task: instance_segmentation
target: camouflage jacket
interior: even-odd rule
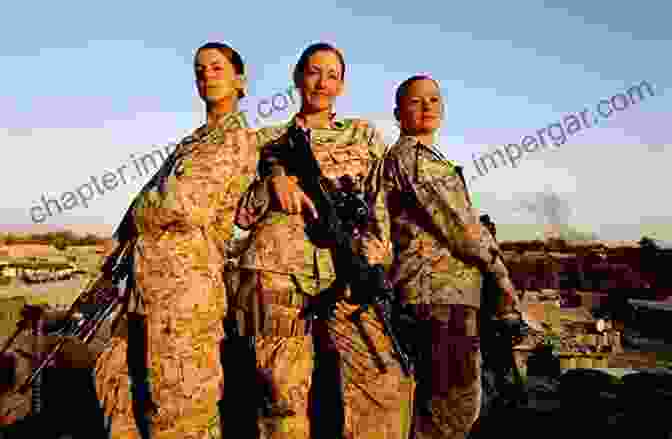
[[[391,237],[394,247],[394,261],[390,270],[390,280],[398,289],[402,302],[416,304],[463,304],[480,308],[483,271],[494,273],[500,287],[511,287],[508,272],[501,259],[494,256],[501,251],[488,231],[480,225],[479,218],[469,199],[466,188],[453,162],[446,159],[433,147],[423,146],[412,136],[402,136],[386,155],[383,167],[383,193],[391,220]]]
[[[243,112],[227,113],[220,118],[212,129],[202,126],[181,141],[163,163],[161,167],[135,198],[126,212],[114,236],[121,243],[139,239],[157,240],[177,231],[186,231],[199,227],[215,243],[222,255],[228,255],[237,238],[245,240],[245,234],[237,233],[233,224],[233,216],[239,196],[254,178],[254,166],[259,156],[235,147],[225,152],[222,143],[223,134],[229,130],[249,127]],[[131,291],[130,310],[142,311],[142,293],[138,291],[135,272],[131,272],[124,282]],[[137,251],[133,251],[135,262],[131,264],[137,272]],[[117,257],[116,251],[109,257],[113,259]]]
[[[280,158],[271,150],[270,146],[285,143],[287,130],[295,121],[293,117],[288,123],[274,127],[262,129],[260,135],[266,145],[261,148],[258,176],[241,200],[236,213],[236,225],[242,229],[251,231],[251,243],[248,249],[241,257],[241,267],[259,271],[266,271],[278,274],[295,275],[301,289],[308,294],[316,294],[336,277],[329,249],[316,247],[305,235],[303,216],[284,213],[278,208],[270,187],[270,180],[273,176],[286,174]],[[365,121],[357,119],[346,119],[333,122],[333,129],[311,129],[311,145],[325,179],[324,190],[338,190],[340,186],[339,178],[346,175],[351,176],[355,184],[354,190],[365,192],[370,214],[369,228],[356,239],[359,250],[373,263],[379,262],[390,265],[391,259],[387,215],[382,198],[375,197],[379,187],[382,158],[386,147],[380,134]]]

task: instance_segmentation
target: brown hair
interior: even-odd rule
[[[341,80],[344,80],[346,67],[343,55],[337,48],[327,43],[319,42],[320,43],[315,43],[306,48],[302,53],[294,69],[293,76],[294,84],[298,88],[302,78],[307,64],[311,56],[317,52],[324,51],[332,52],[338,56],[342,69],[341,76]]]
[[[396,91],[395,98],[395,103],[396,107],[399,107],[402,96],[403,98],[407,94],[408,90],[413,83],[417,81],[424,80],[430,80],[434,82],[438,88],[440,88],[439,83],[428,75],[415,75],[405,80],[405,81],[400,84]]]
[[[245,67],[242,58],[238,52],[228,45],[220,42],[208,42],[197,49],[194,56],[194,68],[195,68],[198,56],[202,50],[211,49],[217,50],[225,56],[230,61],[234,68],[235,73],[239,75],[245,75]],[[243,90],[242,90],[238,92],[238,98],[242,98],[246,96]]]

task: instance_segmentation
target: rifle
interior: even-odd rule
[[[506,383],[509,372],[513,372],[513,384],[505,396],[514,405],[523,403],[526,397],[525,384],[521,373],[515,360],[513,347],[521,342],[529,333],[529,325],[521,318],[517,320],[506,320],[496,318],[497,301],[501,300],[502,293],[493,274],[489,272],[483,272],[482,297],[480,312],[480,328],[483,363],[482,371],[493,370],[496,382],[495,387],[508,387]],[[489,231],[496,243],[496,227],[488,215],[481,215],[479,219],[482,225]],[[464,186],[467,200],[470,206],[472,205],[462,167],[457,165],[455,169]],[[501,258],[501,253],[497,252],[493,256]]]
[[[88,344],[96,334],[104,322],[113,312],[126,296],[119,292],[118,284],[127,274],[131,259],[133,243],[126,241],[117,251],[115,257],[110,257],[104,266],[99,276],[85,288],[67,312],[65,316],[49,334],[62,337],[51,349],[47,354],[42,357],[27,380],[14,392],[25,394],[28,390],[39,378],[44,370],[61,351],[71,337],[75,337],[84,344]],[[22,320],[18,322],[16,331],[5,344],[0,352],[0,356],[4,355],[20,333],[44,318],[43,310],[38,307],[27,305],[22,312]]]
[[[289,127],[287,144],[277,145],[287,173],[296,176],[302,189],[315,204],[318,214],[317,220],[306,224],[306,231],[309,237],[316,242],[329,242],[333,252],[336,275],[336,280],[302,311],[302,317],[310,321],[320,319],[328,320],[333,317],[336,305],[345,286],[350,285],[353,300],[360,307],[348,318],[357,325],[370,348],[372,344],[361,323],[361,315],[371,307],[383,326],[384,332],[391,340],[395,355],[401,366],[404,373],[409,377],[413,370],[412,360],[402,346],[401,340],[392,324],[394,293],[385,277],[383,264],[370,265],[366,259],[355,251],[353,240],[354,231],[368,222],[369,209],[362,197],[350,191],[342,191],[330,193],[322,188],[323,176],[310,144],[310,133],[294,125]],[[378,366],[382,365],[384,361],[376,354]]]
[[[507,388],[501,396],[511,404],[518,405],[524,403],[526,396],[525,384],[521,373],[515,360],[513,347],[521,342],[529,333],[529,327],[523,319],[513,320],[499,319],[495,317],[496,313],[497,303],[501,298],[502,293],[492,273],[487,272],[483,274],[482,301],[480,313],[480,328],[483,357],[483,371],[490,370],[494,373],[495,383],[494,388]],[[508,383],[508,376],[511,371],[513,375],[513,383]],[[483,223],[487,228],[490,224]],[[481,217],[482,223],[485,218]]]
[[[490,388],[491,393],[499,393],[502,398],[499,402],[507,402],[517,406],[525,402],[526,395],[525,384],[521,373],[515,360],[513,347],[521,342],[529,332],[529,327],[524,320],[504,320],[495,318],[494,307],[490,305],[497,300],[500,293],[493,276],[489,273],[485,273],[483,281],[483,301],[480,312],[480,329],[483,360],[483,372],[490,371],[494,374],[494,391]],[[513,374],[513,383],[509,382],[509,373]],[[489,383],[484,378],[484,383]]]

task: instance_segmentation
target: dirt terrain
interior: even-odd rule
[[[566,323],[573,319],[580,321],[591,321],[590,308],[605,303],[608,298],[643,283],[636,277],[645,278],[647,283],[647,294],[651,297],[653,275],[637,266],[633,272],[618,268],[628,276],[612,276],[619,281],[608,284],[603,278],[593,276],[595,272],[606,273],[604,266],[609,259],[605,254],[620,251],[598,246],[599,260],[593,264],[588,250],[540,251],[527,251],[510,246],[508,261],[513,271],[518,270],[515,280],[517,288],[536,293],[546,290],[559,294],[566,289],[577,288],[567,284],[575,281],[580,284],[580,295],[582,304],[571,311],[560,312],[562,318],[539,307],[531,307],[528,316],[538,332],[527,341],[532,344],[542,342],[546,334],[561,334],[562,351],[576,348],[575,338],[563,332],[559,323],[563,318]],[[103,255],[110,250],[90,247],[71,247],[62,252],[49,248],[26,245],[0,255],[0,261],[10,259],[9,255],[22,258],[38,257],[74,259],[84,273],[67,280],[32,284],[26,284],[16,280],[7,285],[0,286],[0,343],[4,343],[13,331],[18,320],[18,312],[24,304],[43,304],[53,308],[65,309],[70,306],[100,266]],[[672,366],[672,345],[668,352],[642,351],[624,347],[623,351],[614,352],[609,355],[607,367],[623,370]],[[30,392],[25,395],[15,395],[10,398],[0,398],[0,415],[4,414],[9,407],[20,406],[13,416],[20,419],[30,411]],[[82,359],[81,364],[86,362],[88,354],[72,342],[66,350],[73,364]],[[18,378],[21,383],[30,373],[31,364],[26,356],[19,353],[16,358],[19,364]],[[27,332],[16,341],[14,351],[21,350],[29,353],[33,351],[34,340]],[[572,262],[573,255],[581,253],[582,269]],[[629,258],[635,250],[628,246]],[[593,291],[584,287],[596,287]]]

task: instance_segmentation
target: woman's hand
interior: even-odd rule
[[[392,247],[391,242],[369,237],[363,237],[361,242],[362,246],[362,252],[369,264],[373,265],[378,264],[384,264],[386,261],[391,260],[392,254]]]
[[[483,226],[479,223],[474,224],[467,224],[465,227],[465,232],[467,239],[475,241],[481,241],[483,233]]]
[[[309,213],[312,219],[317,219],[318,215],[317,211],[313,203],[310,199],[301,189],[298,185],[297,177],[291,176],[280,175],[271,178],[271,187],[279,204],[282,211],[291,214],[301,214],[305,212]]]
[[[518,293],[508,277],[498,279],[498,284],[501,290],[502,295],[496,313],[500,316],[509,316],[520,312],[520,301],[518,297]]]

